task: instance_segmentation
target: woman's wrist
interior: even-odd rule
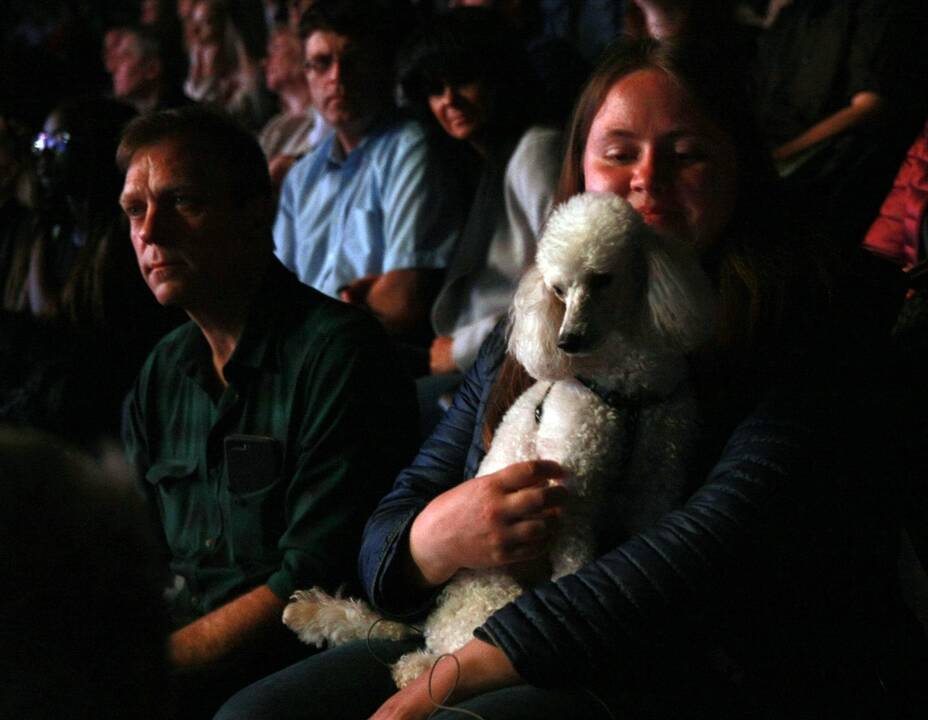
[[[479,694],[521,683],[521,678],[506,655],[498,647],[478,639],[473,639],[453,654],[456,660],[449,658],[440,661],[440,665],[444,665],[445,680],[452,680],[454,689],[449,701],[456,703]],[[443,668],[435,667],[436,674]]]
[[[439,586],[451,578],[458,569],[446,560],[438,550],[442,544],[433,527],[430,502],[415,518],[410,529],[408,552],[411,578],[422,588],[431,588]]]

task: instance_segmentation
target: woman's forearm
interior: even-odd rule
[[[476,639],[469,642],[454,654],[440,659],[431,672],[425,672],[409,685],[392,696],[373,716],[373,720],[392,720],[396,718],[411,720],[428,717],[437,705],[455,705],[477,695],[518,684],[522,681],[505,654],[493,645]]]

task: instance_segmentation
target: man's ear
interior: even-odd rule
[[[248,199],[245,204],[244,208],[248,231],[262,236],[267,233],[268,229],[272,227],[276,214],[276,210],[274,200],[270,195],[259,194]]]

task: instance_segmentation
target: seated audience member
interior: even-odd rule
[[[194,0],[177,0],[176,5],[176,14],[181,27],[181,32],[182,44],[189,54],[195,43],[194,30],[192,19],[192,12]]]
[[[428,334],[428,313],[457,241],[461,219],[459,190],[448,169],[430,146],[425,130],[416,122],[400,118],[392,104],[392,48],[396,40],[387,15],[378,5],[357,0],[317,0],[302,19],[306,70],[315,108],[335,133],[291,169],[284,182],[274,232],[277,256],[306,283],[333,297],[364,307],[378,317],[391,335],[411,338]]]
[[[288,0],[287,15],[287,25],[293,32],[299,34],[301,21],[304,14],[311,6],[315,0]]]
[[[556,203],[583,191],[611,192],[625,198],[654,230],[693,248],[718,294],[718,317],[706,345],[688,358],[702,418],[697,459],[687,467],[688,498],[638,532],[623,530],[618,497],[605,501],[592,529],[599,548],[596,558],[571,574],[534,586],[490,616],[461,648],[397,692],[388,665],[416,641],[353,642],[330,649],[259,682],[229,699],[216,720],[335,720],[361,717],[450,720],[465,714],[494,720],[584,718],[720,719],[926,717],[928,645],[900,598],[895,563],[899,540],[898,490],[882,470],[895,459],[885,453],[878,377],[858,368],[861,350],[832,319],[818,278],[802,260],[810,250],[781,232],[776,209],[766,202],[774,173],[752,129],[750,110],[727,55],[649,42],[607,53],[575,107]],[[440,589],[460,570],[543,560],[572,494],[563,469],[549,460],[516,463],[490,474],[474,477],[503,414],[532,382],[499,332],[490,336],[442,422],[367,522],[359,564],[369,599],[391,616],[413,620],[432,605]]]
[[[708,32],[717,35],[733,31],[734,9],[732,0],[714,0],[708,3],[702,3],[691,0],[631,0],[627,4],[624,31],[625,35],[636,37],[649,37],[659,40]]]
[[[909,22],[908,0],[797,0],[781,8],[771,26],[759,35],[757,54],[757,110],[762,133],[790,193],[795,212],[809,221],[816,221],[839,248],[856,248],[876,213],[924,113],[924,103],[914,101],[921,86],[911,83],[911,72],[916,62],[916,28],[925,22]]]
[[[0,603],[0,718],[70,718],[74,720],[168,720],[167,671],[163,650],[168,630],[161,589],[163,574],[150,521],[127,466],[110,455],[100,463],[62,446],[57,439],[7,428],[0,429],[0,565],[3,569],[4,590]]]
[[[64,102],[50,114],[33,144],[40,189],[37,208],[29,232],[19,234],[3,282],[3,309],[26,316],[15,320],[3,316],[5,343],[15,336],[24,347],[2,349],[4,383],[0,414],[11,421],[54,416],[72,400],[53,389],[61,382],[92,387],[97,396],[82,423],[71,416],[68,426],[43,427],[67,434],[72,440],[88,440],[96,433],[118,434],[121,402],[145,358],[158,338],[176,324],[173,314],[157,306],[138,273],[116,199],[122,182],[113,161],[120,130],[133,115],[130,108],[114,101],[89,97]],[[23,365],[17,355],[28,357],[30,362]],[[58,378],[49,386],[47,379]]]
[[[489,5],[511,16],[515,14],[525,15],[529,13],[540,16],[541,30],[547,38],[563,40],[578,51],[588,63],[595,63],[605,48],[618,36],[623,24],[623,6],[627,4],[626,0],[618,2],[610,1],[576,2],[572,0],[540,0],[536,2],[526,2],[507,0],[450,0],[450,5]]]
[[[713,0],[709,2],[699,2],[695,0],[629,0],[625,5],[625,21],[623,27],[623,37],[630,40],[648,38],[659,40],[686,38],[716,43],[725,48],[731,57],[731,62],[741,67],[749,67],[756,52],[757,27],[744,22],[736,7],[734,0]]]
[[[549,209],[559,172],[562,152],[559,131],[532,124],[539,96],[527,58],[507,26],[491,11],[478,8],[460,8],[440,17],[423,29],[400,62],[401,87],[406,100],[422,114],[427,114],[452,138],[467,144],[480,159],[481,177],[454,259],[430,315],[437,338],[431,343],[429,372],[447,378],[438,382],[420,381],[420,398],[427,387],[442,392],[452,387],[472,364],[484,339],[507,311],[518,280],[534,259],[536,240]]]
[[[12,116],[0,111],[0,290],[9,273],[14,249],[27,242],[31,229],[31,215],[29,207],[33,200],[30,166],[28,159],[30,143],[25,126]]]
[[[163,74],[171,79],[171,83],[182,87],[183,82],[187,75],[188,54],[183,37],[183,25],[176,0],[142,0],[139,11],[138,24],[157,37]]]
[[[864,248],[905,268],[910,268],[928,255],[928,215],[925,211],[928,206],[928,122],[910,148],[896,176],[891,190],[884,201],[877,218],[872,224],[863,241]]]
[[[114,98],[130,105],[139,113],[179,106],[189,102],[182,92],[180,78],[172,77],[167,70],[172,66],[163,59],[159,36],[147,28],[125,28],[114,52],[111,72]]]
[[[273,202],[265,158],[255,140],[227,117],[195,106],[138,118],[124,132],[117,157],[126,175],[120,202],[130,222],[132,242],[142,275],[159,303],[184,310],[191,321],[164,338],[147,359],[128,402],[124,444],[158,513],[174,579],[171,608],[174,627],[168,646],[182,717],[201,717],[233,690],[305,650],[284,633],[280,613],[293,589],[319,584],[334,588],[355,578],[355,560],[362,523],[412,449],[415,438],[415,407],[411,384],[400,372],[382,328],[365,314],[304,286],[274,258],[271,230]]]
[[[274,112],[273,99],[265,87],[259,64],[246,45],[242,28],[236,26],[232,10],[232,0],[194,0],[190,13],[189,23],[191,38],[189,71],[183,90],[192,99],[221,109],[255,132],[263,126]]]
[[[128,28],[120,26],[107,29],[103,35],[101,55],[104,69],[107,73],[111,74],[115,71],[117,50],[127,29]]]
[[[303,67],[303,49],[298,35],[285,26],[278,26],[272,33],[269,41],[265,73],[267,88],[278,95],[282,111],[268,121],[258,135],[258,141],[268,160],[272,183],[278,190],[284,177],[294,162],[314,148],[330,131],[330,127],[313,111],[309,87]]]
[[[448,4],[452,7],[486,7],[496,12],[511,25],[518,38],[511,41],[523,46],[534,74],[544,92],[544,102],[536,102],[537,120],[561,128],[568,118],[574,102],[591,70],[591,65],[605,46],[614,38],[621,24],[621,3],[581,3],[568,7],[569,3],[513,2],[509,0],[454,0]]]

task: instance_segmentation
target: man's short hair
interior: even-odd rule
[[[395,33],[396,27],[395,16],[387,12],[381,3],[370,0],[316,0],[303,15],[300,22],[300,38],[305,41],[313,32],[319,31],[335,33],[346,37],[357,43],[362,43],[378,54],[388,66],[392,66],[396,43]]]
[[[161,49],[161,38],[157,33],[149,28],[142,26],[130,26],[125,29],[125,35],[132,38],[139,52],[140,57],[144,59],[160,59],[162,54]]]
[[[257,142],[249,132],[231,118],[217,111],[195,105],[138,116],[128,124],[122,134],[116,157],[117,164],[124,174],[128,169],[133,156],[138,150],[169,140],[181,141],[194,157],[205,164],[209,175],[227,183],[232,201],[238,203],[257,197],[271,198],[273,193],[265,156]]]

